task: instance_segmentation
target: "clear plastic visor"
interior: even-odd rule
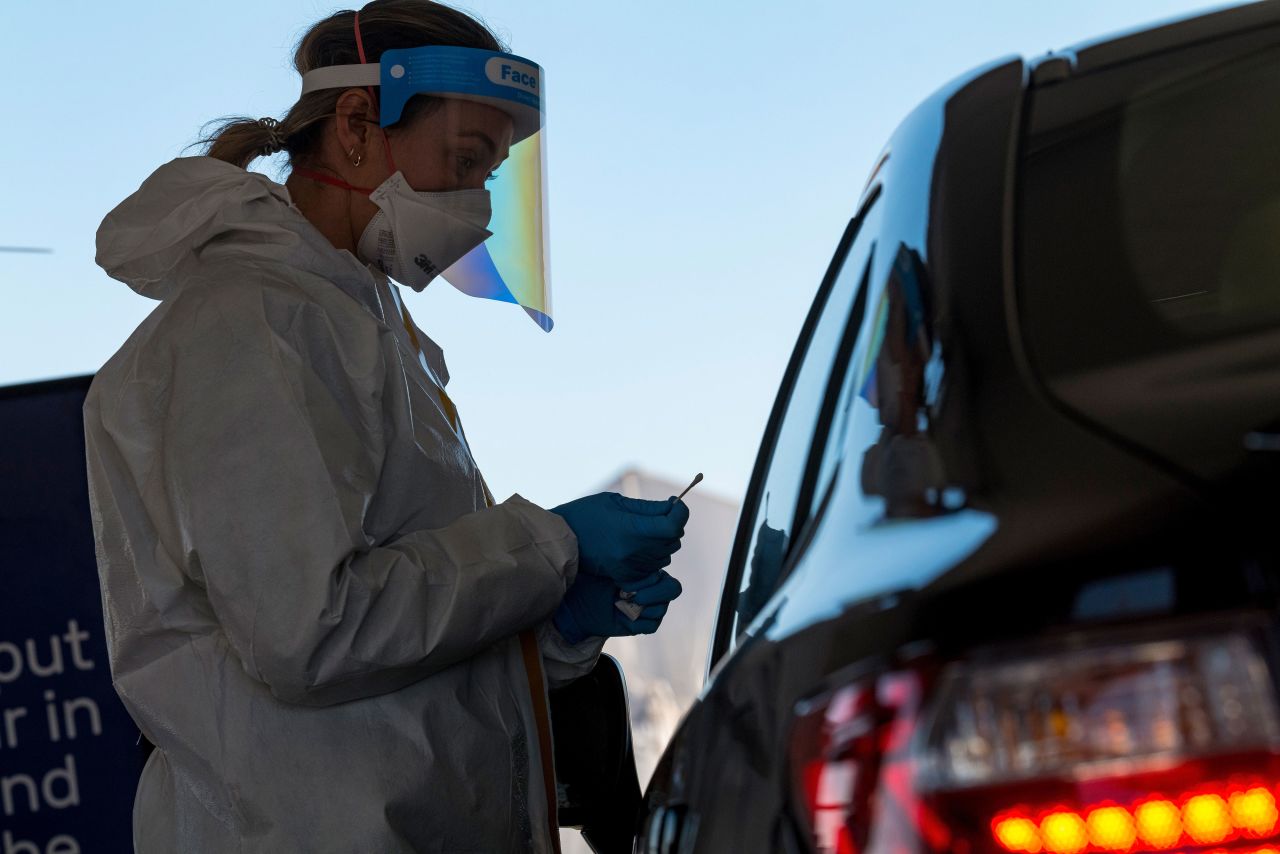
[[[544,69],[530,60],[512,54],[445,46],[386,51],[380,59],[381,122],[384,127],[399,120],[405,103],[416,94],[432,95],[486,105],[506,114],[511,120],[512,132],[509,154],[486,183],[491,197],[492,214],[489,239],[441,274],[447,281],[467,295],[519,304],[545,332],[552,328],[547,222],[546,173],[546,98]],[[466,134],[470,129],[462,126],[442,129],[455,135]],[[436,115],[455,116],[467,112],[452,110]]]
[[[552,328],[548,247],[546,181],[545,81],[542,68],[531,60],[511,54],[474,48],[435,45],[385,51],[378,62],[317,68],[304,74],[302,92],[358,86],[378,87],[380,125],[385,128],[400,122],[405,106],[415,95],[427,95],[484,105],[493,109],[486,111],[447,109],[425,117],[442,138],[445,162],[437,167],[458,170],[458,179],[476,167],[487,171],[506,146],[510,129],[508,155],[484,184],[489,191],[492,213],[488,228],[492,236],[441,274],[451,285],[472,296],[518,304],[547,332]],[[461,155],[463,137],[475,143],[469,149],[478,162],[466,166]],[[494,109],[510,119],[493,125]],[[357,15],[356,38],[360,37]]]
[[[546,131],[544,125],[535,132],[511,145],[506,159],[495,168],[484,184],[490,195],[492,214],[489,226],[492,236],[442,273],[443,278],[459,290],[471,296],[518,304],[547,332],[553,327],[547,222],[546,167]],[[454,138],[467,140],[468,128],[461,126],[445,129]]]

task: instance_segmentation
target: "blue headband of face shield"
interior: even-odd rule
[[[544,79],[540,65],[513,54],[466,47],[427,46],[384,51],[378,63],[321,67],[304,74],[302,94],[322,89],[379,86],[379,124],[385,128],[400,120],[408,100],[419,94],[483,103],[507,114],[514,124],[510,154],[488,186],[493,214],[489,228],[493,236],[440,275],[467,295],[519,304],[545,332],[552,328],[549,262],[546,220]]]

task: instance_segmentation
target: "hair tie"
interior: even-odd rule
[[[274,117],[261,117],[255,123],[268,132],[268,141],[260,150],[260,156],[269,156],[284,149],[285,147],[286,136],[280,128],[280,124]]]

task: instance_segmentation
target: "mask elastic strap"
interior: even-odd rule
[[[359,20],[361,14],[357,10],[354,14],[354,32],[358,55],[361,64],[367,64]],[[381,127],[381,122],[379,117],[379,128],[383,135],[385,151],[393,175],[397,170],[391,150],[388,137],[384,128]],[[380,101],[372,86],[368,86],[368,91],[380,114]]]
[[[357,187],[346,182],[328,175],[308,169],[299,167],[292,170],[294,174],[347,190],[360,193],[368,196],[375,190],[368,188]]]

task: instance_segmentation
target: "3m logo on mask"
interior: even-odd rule
[[[413,258],[415,264],[427,275],[432,276],[437,275],[438,269],[425,254],[419,254]]]
[[[494,57],[487,61],[485,68],[488,79],[493,83],[523,90],[536,95],[539,91],[538,68],[503,57]]]

